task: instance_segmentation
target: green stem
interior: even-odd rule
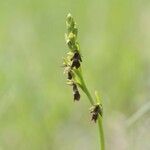
[[[105,143],[104,132],[103,127],[102,120],[101,116],[99,116],[98,121],[99,133],[101,146],[100,144],[101,148],[101,150],[105,150]]]
[[[81,72],[82,72],[80,67],[80,70],[76,70],[75,73],[77,75],[79,80],[80,80],[80,84],[79,85],[80,87],[84,92],[87,96],[92,106],[93,104],[94,106],[94,101],[90,93],[89,94],[89,90],[88,90],[84,80]]]
[[[102,118],[99,114],[98,121],[99,134],[100,140],[100,150],[105,150],[105,143],[104,134],[102,120]],[[94,106],[94,101],[88,89],[82,76],[81,72],[76,72],[79,78],[80,78],[81,86],[82,84],[81,88],[87,96],[92,106],[93,104]]]
[[[85,80],[82,80],[82,84],[83,88],[82,89],[87,96],[92,106],[93,104],[94,106],[94,101],[90,93],[89,94],[89,90],[88,90],[84,81]]]

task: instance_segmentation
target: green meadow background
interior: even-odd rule
[[[63,74],[62,62],[62,58],[68,51],[64,38],[64,34],[66,30],[65,22],[66,16],[69,12],[73,15],[77,23],[79,30],[79,35],[78,40],[80,44],[83,62],[83,73],[87,84],[93,96],[95,89],[99,91],[103,99],[104,115],[104,125],[106,145],[106,150],[150,150],[150,105],[149,101],[150,97],[150,0],[57,0],[1,0],[0,3],[0,150],[99,150],[99,142],[97,125],[90,121],[90,115],[89,111],[90,105],[86,96],[81,91],[81,98],[80,102],[73,102],[72,91],[70,87],[66,85],[66,78]]]

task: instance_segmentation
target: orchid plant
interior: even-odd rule
[[[71,86],[72,88],[73,93],[73,97],[74,101],[79,101],[81,97],[79,90],[79,88],[86,94],[91,105],[90,111],[91,115],[91,120],[95,122],[95,123],[98,122],[99,131],[100,139],[100,148],[101,150],[105,150],[105,148],[104,135],[102,122],[103,118],[103,109],[101,100],[98,94],[98,92],[95,92],[95,98],[92,97],[85,83],[85,81],[82,74],[82,57],[81,55],[79,43],[77,41],[78,29],[76,23],[73,18],[71,14],[68,14],[66,20],[67,32],[65,35],[65,37],[66,43],[69,49],[69,52],[68,52],[66,57],[63,58],[63,62],[64,72],[67,76],[67,84]]]

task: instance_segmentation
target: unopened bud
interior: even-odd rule
[[[67,27],[68,29],[72,28],[73,29],[75,24],[74,20],[71,14],[69,13],[67,16],[66,21]]]
[[[71,31],[68,36],[68,39],[73,42],[75,42],[76,38],[75,33],[74,35]]]

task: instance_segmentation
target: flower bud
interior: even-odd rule
[[[78,30],[75,26],[75,29],[74,27],[72,31],[73,33],[77,38]]]
[[[74,35],[71,31],[68,36],[68,39],[73,42],[75,42],[76,38],[75,33]]]
[[[74,19],[73,18],[71,14],[69,13],[67,16],[66,20],[66,24],[68,29],[73,29],[75,25]]]
[[[72,42],[68,39],[66,42],[70,50],[72,50],[73,49],[72,44]]]

